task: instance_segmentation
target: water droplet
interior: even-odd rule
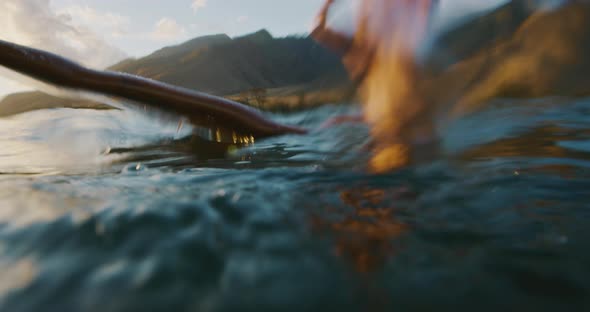
[[[140,163],[136,163],[138,164],[131,164],[126,166],[122,171],[122,173],[136,173],[145,171],[148,169],[147,166],[144,165]]]

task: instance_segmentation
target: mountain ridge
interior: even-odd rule
[[[427,58],[425,74],[419,86],[433,104],[444,106],[453,105],[463,112],[471,110],[496,97],[580,96],[590,94],[590,58],[584,57],[590,53],[590,4],[574,2],[552,11],[533,11],[522,1],[513,1],[449,29],[434,42],[434,52]],[[142,58],[126,60],[114,65],[110,69],[147,77],[175,85],[226,97],[267,110],[276,109],[300,109],[321,104],[348,101],[355,96],[355,89],[348,79],[339,57],[326,50],[309,37],[293,36],[275,38],[267,31],[263,29],[254,33],[234,38],[221,34],[195,38],[181,44],[162,48]],[[75,100],[63,100],[36,92],[7,96],[0,104],[0,115],[28,111],[32,106],[36,109],[58,107],[89,108],[90,104]]]
[[[281,93],[283,98],[289,89],[298,95],[302,92],[311,94],[327,86],[339,87],[347,84],[346,75],[338,57],[317,44],[314,40],[308,37],[289,36],[275,39],[265,28],[256,32],[232,38],[225,34],[217,34],[198,37],[176,45],[163,47],[143,57],[123,60],[106,69],[146,77],[182,87],[222,96],[245,98],[240,93],[263,89],[268,90],[269,100],[275,94]],[[75,99],[61,99],[38,91],[9,94],[0,103],[0,115],[4,115],[27,111],[32,108],[55,107],[86,108],[91,107],[91,101],[77,104]],[[35,106],[22,101],[34,102]],[[245,103],[260,106],[260,103]],[[337,96],[329,100],[339,100]]]

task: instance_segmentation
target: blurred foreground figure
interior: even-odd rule
[[[335,0],[327,0],[318,16],[318,24],[311,34],[317,41],[340,54],[352,80],[358,84],[363,108],[363,115],[355,119],[368,122],[373,140],[373,155],[368,168],[374,172],[385,172],[407,165],[411,160],[417,146],[436,141],[432,114],[434,109],[419,92],[418,85],[421,70],[417,58],[417,51],[425,39],[437,0],[363,0],[357,17],[355,33],[352,38],[330,29],[326,25],[328,12]]]

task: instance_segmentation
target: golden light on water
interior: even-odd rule
[[[25,258],[14,262],[0,261],[0,272],[2,272],[2,278],[0,278],[0,302],[2,297],[12,292],[27,286],[36,278],[38,269],[33,260],[29,258]]]

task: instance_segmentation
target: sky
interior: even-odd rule
[[[177,44],[197,36],[218,33],[225,33],[231,36],[240,36],[266,27],[275,37],[307,33],[313,24],[314,16],[324,0],[116,0],[0,0],[0,39],[47,50],[73,59],[85,65],[96,68],[102,68],[128,57],[141,57],[164,46]],[[445,19],[498,5],[504,0],[441,0],[441,16]],[[18,77],[0,68],[0,97],[8,93],[31,88]]]

